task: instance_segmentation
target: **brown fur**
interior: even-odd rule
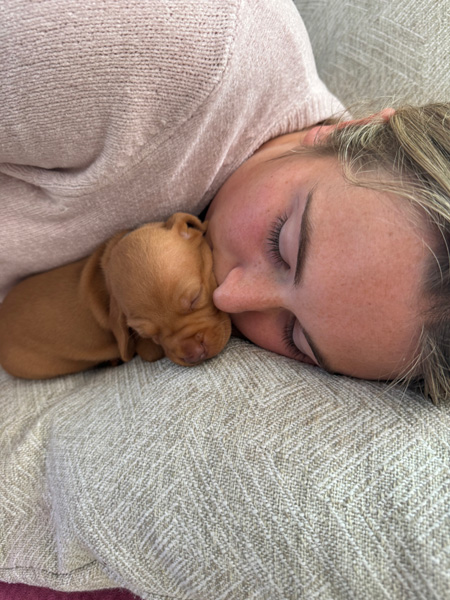
[[[177,212],[165,223],[150,223],[135,230],[119,232],[87,258],[25,279],[12,289],[0,306],[0,363],[7,372],[18,377],[40,379],[78,372],[108,361],[129,361],[136,353],[149,362],[165,356],[182,365],[193,365],[213,356],[222,350],[229,338],[231,329],[229,316],[216,309],[212,301],[212,293],[217,285],[212,270],[212,254],[203,236],[206,227],[195,216]]]

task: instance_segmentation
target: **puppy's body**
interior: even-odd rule
[[[6,371],[19,377],[40,379],[82,371],[107,361],[130,360],[136,352],[150,362],[165,355],[181,365],[195,364],[218,353],[228,341],[231,329],[229,317],[215,308],[212,302],[212,293],[216,285],[212,270],[211,252],[203,237],[204,227],[194,216],[177,213],[166,223],[149,224],[131,232],[121,232],[102,245],[89,257],[51,271],[30,277],[13,288],[0,306],[0,362]],[[200,286],[203,297],[192,306],[192,293]]]
[[[117,342],[111,330],[107,325],[108,297],[98,258],[105,248],[101,247],[89,258],[26,279],[11,290],[0,307],[0,362],[5,370],[19,377],[36,378],[52,377],[63,373],[71,373],[90,368],[101,362],[117,358],[118,354]],[[98,307],[103,310],[92,311],[86,299],[86,290],[91,284],[96,291]],[[100,312],[105,318],[99,322],[97,318]]]

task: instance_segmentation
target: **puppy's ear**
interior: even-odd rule
[[[136,351],[135,342],[131,335],[126,319],[125,315],[120,308],[119,305],[113,295],[110,295],[109,325],[117,341],[121,359],[126,362],[132,359]]]
[[[142,338],[152,338],[157,335],[158,331],[158,327],[147,318],[130,318],[128,321],[128,326],[135,330],[138,335]]]
[[[112,251],[122,238],[130,232],[130,230],[124,230],[114,235],[106,244],[103,251],[100,262],[106,288],[105,290],[109,297],[109,312],[107,325],[111,330],[116,339],[118,346],[121,359],[126,362],[133,358],[135,351],[135,343],[130,334],[125,315],[121,310],[116,299],[111,291],[111,287],[109,279],[109,265]]]
[[[195,215],[179,212],[172,215],[167,221],[165,225],[166,229],[176,229],[182,237],[189,238],[194,235],[198,236],[199,231],[202,235],[206,232],[207,224],[201,222]]]
[[[114,235],[106,242],[103,253],[101,259],[101,266],[104,271],[107,267],[111,256],[112,251],[121,239],[131,231],[129,228],[128,230],[124,230],[119,232]]]

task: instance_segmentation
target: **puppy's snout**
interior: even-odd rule
[[[208,357],[208,353],[207,348],[205,343],[204,334],[199,332],[193,337],[183,342],[182,349],[182,353],[184,362],[188,364],[194,364],[204,360]]]

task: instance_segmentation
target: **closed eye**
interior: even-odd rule
[[[284,327],[282,337],[285,347],[288,352],[294,359],[299,361],[305,363],[318,366],[316,361],[315,361],[309,356],[303,353],[295,344],[293,334],[296,321],[295,315],[292,315]]]
[[[197,294],[195,295],[191,301],[190,305],[190,309],[193,310],[195,310],[198,306],[201,300],[203,288],[201,287]]]
[[[202,287],[195,289],[194,287],[194,292],[190,291],[186,291],[184,295],[179,299],[181,314],[187,314],[199,308],[199,304],[201,303],[203,295],[203,285]]]
[[[300,360],[303,355],[296,345],[293,338],[293,333],[296,319],[294,315],[287,321],[287,322],[283,329],[282,339],[285,346],[289,353],[294,355],[293,357]]]
[[[285,213],[281,216],[276,217],[270,228],[267,238],[268,252],[270,257],[276,266],[280,266],[284,268],[290,268],[286,261],[283,258],[280,251],[280,237],[281,231],[288,218],[287,214]]]

